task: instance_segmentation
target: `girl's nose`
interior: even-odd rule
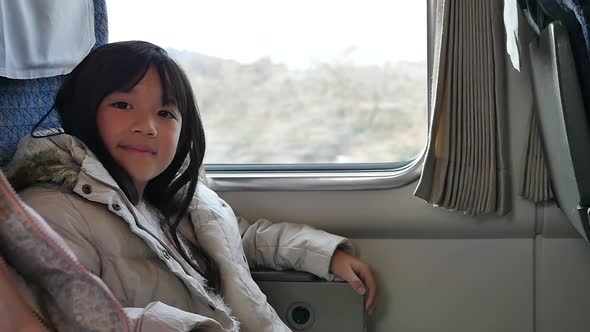
[[[135,120],[130,128],[132,133],[137,134],[148,136],[157,136],[157,130],[155,125],[155,121],[149,116],[140,116]]]

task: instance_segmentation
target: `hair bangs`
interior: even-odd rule
[[[188,103],[187,96],[187,90],[188,80],[178,66],[174,63],[164,58],[164,61],[154,64],[155,66],[161,81],[163,94],[162,95],[162,105],[175,105],[183,117],[186,116]]]
[[[128,92],[134,88],[143,78],[154,61],[154,56],[157,51],[158,47],[154,45],[139,43],[120,42],[106,45],[101,51],[110,54],[101,57],[99,53],[94,58],[101,61],[95,71],[100,71],[100,76],[95,73],[94,77],[99,77],[105,81],[97,85],[103,89],[98,99],[102,100],[108,95],[116,91]]]

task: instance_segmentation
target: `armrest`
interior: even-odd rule
[[[324,331],[358,332],[366,331],[364,304],[364,298],[360,296],[344,281],[327,281],[309,273],[289,270],[282,271],[268,270],[252,270],[252,276],[260,288],[267,297],[268,301],[285,323],[295,331],[317,332]]]

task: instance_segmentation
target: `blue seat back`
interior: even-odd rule
[[[47,113],[53,104],[55,96],[65,76],[61,76],[24,80],[17,80],[0,77],[0,167],[5,165],[11,158],[20,139],[30,133],[35,124]],[[96,47],[108,42],[108,28],[107,11],[105,0],[93,0],[94,4]],[[54,111],[43,123],[42,128],[58,127],[58,121]]]

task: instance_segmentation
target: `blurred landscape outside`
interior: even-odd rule
[[[298,33],[303,31],[282,31],[283,38],[258,32],[263,38],[258,41],[252,31],[241,36],[239,32],[248,28],[238,24],[231,30],[239,39],[234,42],[248,48],[249,54],[240,56],[220,51],[207,52],[206,47],[194,47],[172,42],[170,38],[145,35],[146,29],[137,28],[149,13],[149,8],[135,16],[122,15],[125,9],[113,6],[135,1],[108,1],[110,41],[140,39],[153,42],[167,49],[168,53],[183,67],[192,83],[204,123],[207,141],[206,164],[226,164],[359,163],[408,161],[417,156],[425,147],[427,124],[426,5],[417,6],[414,13],[404,9],[405,16],[412,14],[416,21],[404,30],[383,33],[384,27],[388,26],[387,15],[370,31],[366,31],[349,41],[331,36],[340,30],[346,32],[350,24],[359,24],[345,19],[338,23],[334,16],[315,15],[329,27],[324,33],[322,25],[307,24],[308,33],[303,39],[318,35],[324,38],[302,44],[293,53],[286,49],[301,42]],[[349,7],[350,15],[358,15],[365,11],[377,21],[382,14],[379,8],[365,7],[365,3],[384,4],[397,3],[400,9],[405,7],[401,1],[372,1],[356,2],[361,8]],[[269,30],[294,12],[267,13],[259,18]],[[189,6],[186,2],[176,0],[164,2],[171,5]],[[268,9],[276,2],[252,1]],[[304,1],[295,8],[307,13]],[[318,10],[318,5],[310,2],[307,9]],[[154,7],[154,14],[162,14],[162,7]],[[336,2],[334,8],[327,6],[326,10],[343,7]],[[363,44],[363,40],[373,41],[367,48]],[[323,47],[322,43],[329,44],[335,40],[333,47]],[[396,43],[397,35],[403,35],[402,42]],[[381,50],[385,53],[380,58],[374,54]],[[381,36],[375,36],[375,29],[381,30]],[[216,8],[209,8],[209,15],[214,14]],[[252,49],[261,48],[258,54],[249,48],[250,44]],[[175,30],[170,30],[168,36],[175,36]],[[233,40],[226,35],[227,44]],[[393,51],[388,43],[395,43]]]

